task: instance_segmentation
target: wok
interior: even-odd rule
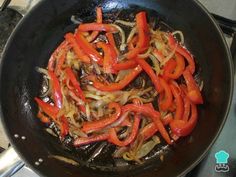
[[[196,1],[182,0],[90,0],[84,1],[80,0],[43,0],[24,17],[10,38],[6,47],[1,64],[0,79],[0,90],[1,118],[7,134],[14,149],[18,153],[22,160],[41,176],[57,177],[118,176],[135,176],[139,177],[144,176],[150,177],[159,176],[182,176],[188,172],[201,161],[216,139],[220,132],[226,119],[231,101],[233,86],[233,67],[230,54],[225,41],[219,28],[213,19],[202,5]],[[185,44],[195,57],[199,66],[200,76],[204,83],[203,95],[204,97],[204,104],[199,107],[199,121],[191,136],[181,139],[173,146],[166,149],[163,163],[159,159],[158,153],[156,153],[143,164],[139,165],[124,165],[115,167],[113,163],[106,158],[106,154],[91,167],[86,164],[86,152],[80,151],[70,150],[60,143],[57,139],[46,132],[43,124],[36,118],[37,108],[33,98],[39,94],[39,90],[42,79],[41,75],[35,71],[35,67],[45,67],[50,55],[56,47],[63,39],[63,35],[69,31],[73,31],[76,26],[70,21],[71,15],[75,15],[85,21],[92,21],[95,17],[95,9],[98,5],[102,7],[106,18],[117,18],[114,14],[118,14],[118,18],[130,18],[130,15],[142,10],[148,11],[149,18],[161,20],[174,29],[183,31],[185,38]],[[51,157],[55,155],[66,157],[78,162],[78,166],[72,165]],[[155,151],[160,152],[162,147],[158,147]]]

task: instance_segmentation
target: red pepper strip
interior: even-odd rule
[[[178,136],[186,136],[190,134],[194,128],[197,122],[197,109],[195,104],[191,103],[191,117],[190,117],[188,122],[186,122],[182,120],[174,120],[170,123],[170,127],[173,133]]]
[[[80,60],[85,63],[90,63],[90,59],[82,50],[80,46],[76,40],[73,34],[71,33],[67,33],[65,36],[66,41],[70,44],[79,60]]]
[[[156,92],[161,92],[163,89],[161,85],[159,80],[158,79],[156,75],[151,67],[144,59],[134,58],[134,59],[142,68],[148,75],[152,81],[154,85],[156,90],[158,91]]]
[[[183,74],[185,67],[185,62],[183,56],[179,55],[181,54],[176,53],[175,56],[176,56],[176,60],[170,59],[166,64],[164,67],[164,76],[165,76],[172,79],[177,79]],[[176,66],[174,66],[173,62],[174,60],[175,65]],[[173,69],[173,65],[174,67],[174,68]]]
[[[121,127],[124,126],[131,127],[132,126],[131,122],[127,119],[124,119],[124,121],[122,121],[120,125]]]
[[[108,41],[113,47],[115,50],[117,55],[119,55],[119,51],[116,46],[115,39],[114,41],[113,33],[106,33],[106,38],[107,36]]]
[[[56,58],[57,55],[59,51],[63,50],[67,45],[67,42],[65,41],[63,41],[57,48],[53,53],[50,58],[48,64],[48,70],[50,71],[54,71],[55,64]]]
[[[59,112],[59,108],[55,106],[53,106],[47,103],[36,97],[34,98],[41,110],[49,116],[54,120],[56,120],[58,112]]]
[[[104,43],[105,42],[98,42],[97,45],[98,48],[102,48],[102,49],[104,53],[103,64],[103,71],[106,73],[115,73],[117,72],[113,69],[113,65],[117,62],[117,54],[115,50],[112,45]]]
[[[169,44],[172,50],[174,50],[176,47],[176,51],[186,59],[189,65],[187,67],[190,71],[192,75],[195,71],[195,63],[193,57],[187,50],[188,49],[186,49],[177,43],[174,38],[173,35],[169,34],[169,39],[168,37]],[[177,44],[177,48],[176,46]]]
[[[169,86],[165,80],[163,78],[159,77],[159,81],[164,90],[164,98],[161,97],[158,99],[159,107],[162,111],[165,111],[169,109],[172,104],[173,100],[173,96],[171,90]]]
[[[173,73],[175,69],[177,64],[175,60],[174,59],[170,59],[169,62],[168,60],[164,66],[163,71],[163,78],[168,82],[170,78],[169,76]]]
[[[192,75],[188,69],[186,69],[183,74],[183,76],[187,85],[187,94],[188,98],[194,103],[197,104],[203,104],[203,98],[202,98],[200,90],[194,79]]]
[[[55,74],[51,71],[48,71],[49,76],[52,84],[52,92],[55,105],[59,108],[62,108],[62,96],[60,84],[58,79]]]
[[[102,8],[101,7],[97,7],[96,10],[97,19],[97,23],[102,23],[103,16],[102,15]],[[93,31],[91,35],[87,37],[88,42],[90,42],[94,40],[96,40],[94,39],[98,36],[99,32],[100,31]]]
[[[155,134],[158,132],[158,128],[156,126],[154,122],[150,123],[143,128],[140,132],[140,134],[144,139],[145,140],[149,139],[150,138]],[[162,121],[164,125],[168,125],[173,119],[173,116],[171,114],[167,114],[165,117],[165,118],[162,119]]]
[[[127,53],[126,56],[129,59],[131,59],[135,57],[142,52],[148,48],[149,44],[150,37],[148,23],[147,24],[146,12],[141,12],[136,15],[136,20],[138,32],[138,41],[136,47],[132,50]]]
[[[114,115],[113,113],[111,117],[107,117],[102,119],[90,122],[84,122],[82,126],[82,131],[86,132],[87,133],[92,131],[96,131],[101,129],[113,123],[114,122],[120,117],[121,113],[121,108],[119,104],[115,102],[111,102],[110,104],[109,102],[108,109],[115,109]]]
[[[157,58],[160,63],[162,63],[163,62],[165,57],[163,56],[162,52],[156,49],[154,49],[153,52],[154,56]]]
[[[117,28],[116,28],[113,26],[109,24],[93,23],[87,23],[85,24],[80,24],[78,28],[78,31],[82,32],[93,31],[102,31],[109,32],[113,33],[118,32]]]
[[[66,74],[68,78],[71,82],[75,89],[78,96],[85,102],[86,102],[86,100],[82,90],[78,81],[76,78],[75,74],[74,73],[71,68],[67,67],[65,70]]]
[[[172,82],[170,85],[170,89],[171,89],[173,96],[174,94],[176,106],[176,110],[174,118],[175,120],[179,120],[183,118],[184,109],[184,105],[183,100],[181,94],[180,88],[176,86],[178,86],[178,84],[177,83],[173,84]]]
[[[123,70],[131,69],[137,67],[138,64],[133,60],[129,60],[124,62],[119,63],[115,63],[113,66],[114,69],[118,71]]]
[[[189,121],[188,120],[190,113],[190,102],[189,98],[185,96],[184,99],[184,108],[183,119],[181,120],[185,121]]]
[[[126,146],[133,142],[138,133],[139,126],[140,122],[140,117],[137,113],[134,118],[134,122],[133,124],[131,133],[125,140],[121,141],[119,139],[117,136],[115,129],[116,128],[111,128],[109,131],[109,136],[108,141],[118,146]]]
[[[138,36],[134,36],[128,44],[128,50],[133,50],[137,44],[138,40]]]
[[[37,116],[41,121],[42,122],[48,124],[46,123],[50,123],[50,121],[49,117],[45,116],[40,110],[37,115]]]
[[[137,66],[137,67],[133,69],[130,73],[125,76],[124,79],[123,79],[117,83],[112,83],[108,85],[103,83],[99,82],[95,77],[91,79],[93,82],[93,86],[99,90],[104,91],[110,91],[108,92],[122,90],[124,88],[132,81],[141,73],[142,69],[140,66]]]
[[[145,115],[151,118],[157,127],[160,132],[162,136],[166,141],[169,144],[171,144],[171,141],[169,135],[160,119],[160,113],[151,108],[150,106],[142,105],[129,104],[124,106],[123,105],[122,111],[125,112],[129,111],[132,112],[140,113]]]
[[[66,135],[68,135],[69,131],[69,127],[67,119],[64,115],[60,117],[60,134],[63,139]]]
[[[88,55],[93,61],[98,62],[98,64],[102,65],[102,57],[91,44],[84,38],[82,34],[78,33],[77,32],[76,39],[79,45],[82,49],[84,53]]]
[[[81,137],[77,138],[74,142],[74,146],[77,147],[81,146],[82,145],[90,144],[96,142],[103,141],[108,139],[109,135],[108,133],[103,133],[105,134],[96,135],[88,137]]]
[[[187,89],[185,85],[181,84],[180,87],[182,92],[182,96],[184,103],[184,109],[183,118],[182,120],[187,122],[190,114],[190,101],[188,97],[186,96],[187,94]]]

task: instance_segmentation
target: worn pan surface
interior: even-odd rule
[[[1,63],[0,88],[1,116],[4,126],[12,144],[23,159],[26,162],[37,172],[43,176],[57,177],[116,176],[145,176],[149,177],[164,176],[181,176],[193,168],[204,156],[216,139],[226,119],[231,100],[233,84],[232,64],[230,55],[222,35],[218,27],[211,17],[206,11],[197,1],[181,0],[108,0],[104,1],[94,0],[88,0],[84,1],[80,0],[43,0],[29,13],[24,18],[18,26],[8,43]],[[181,139],[176,145],[165,150],[166,155],[163,162],[159,161],[158,153],[153,153],[147,161],[141,165],[136,165],[130,164],[117,167],[115,162],[107,157],[108,152],[103,153],[103,157],[94,162],[92,166],[86,166],[86,161],[88,158],[86,151],[77,151],[69,149],[61,144],[58,140],[47,133],[44,126],[36,117],[37,107],[33,99],[38,94],[42,78],[35,70],[35,66],[45,67],[50,55],[55,48],[63,39],[63,34],[74,29],[75,27],[70,20],[71,15],[76,15],[80,18],[86,21],[95,19],[95,7],[101,5],[107,17],[116,18],[132,18],[132,15],[141,10],[146,10],[149,14],[150,19],[155,19],[162,20],[174,29],[183,31],[185,37],[186,45],[197,59],[197,62],[200,67],[200,76],[204,82],[203,97],[204,95],[204,104],[199,107],[199,122],[191,136]],[[51,157],[54,155],[63,156],[77,161],[80,165],[76,166],[70,165]],[[39,166],[34,164],[40,158],[44,160]],[[27,139],[15,138],[15,134],[26,137]],[[156,148],[156,152],[160,152],[164,146]]]

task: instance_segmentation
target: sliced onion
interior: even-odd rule
[[[129,43],[137,32],[137,27],[133,27],[130,33],[129,34],[128,38],[127,39],[127,43]]]
[[[152,62],[154,67],[153,68],[156,72],[157,75],[159,75],[161,70],[160,67],[160,65],[156,57],[150,54],[149,57],[150,58]]]
[[[180,42],[179,43],[183,45],[184,43],[184,36],[182,32],[183,31],[177,31],[179,30],[172,32],[173,37],[174,36],[179,35],[180,39]]]
[[[36,71],[46,76],[48,80],[49,78],[50,80],[49,74],[48,76],[48,71],[45,69],[40,67],[36,67]]]
[[[71,16],[71,21],[75,24],[80,24],[84,21],[82,19],[74,17],[76,16],[74,15]]]
[[[128,147],[126,146],[122,147],[119,147],[118,150],[117,148],[113,155],[114,158],[118,158],[122,157],[123,154],[128,151]]]
[[[149,154],[156,145],[159,144],[157,141],[151,140],[142,145],[140,149],[137,151],[136,158],[140,159],[141,158]]]
[[[101,70],[97,63],[96,62],[92,62],[94,70],[95,70],[96,74],[100,75],[101,74]]]
[[[95,100],[101,100],[102,98],[102,97],[91,93],[87,93],[86,91],[85,96],[87,98],[91,98]]]
[[[141,58],[147,58],[150,54],[152,52],[152,48],[150,46],[149,49],[143,54],[139,54],[138,57]]]
[[[126,39],[124,30],[119,26],[115,24],[111,24],[112,26],[116,28],[119,32],[121,38],[121,42],[120,49],[122,51],[124,51],[126,47],[125,40]]]
[[[128,74],[131,72],[131,69],[127,69],[129,70],[123,70],[119,71],[117,76],[115,82],[119,82],[121,80]]]
[[[133,27],[137,24],[135,22],[131,22],[122,20],[116,20],[115,23],[118,23],[126,26]]]
[[[83,104],[85,103],[72,92],[70,91],[68,92],[71,97],[76,101],[78,105],[85,105]]]
[[[170,52],[168,56],[167,55],[161,63],[161,64],[163,67],[166,63],[167,62],[174,56],[176,51],[177,45],[177,43],[175,47],[171,52]]]
[[[90,109],[89,104],[85,104],[86,112],[86,116],[88,121],[91,121],[91,116],[90,118],[91,113],[90,115]]]
[[[108,127],[109,128],[116,127],[122,123],[128,115],[129,113],[130,112],[125,112],[119,119]]]

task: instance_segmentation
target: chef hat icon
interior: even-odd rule
[[[224,164],[228,163],[229,154],[226,152],[222,150],[220,151],[216,153],[215,152],[216,163],[219,164]]]

